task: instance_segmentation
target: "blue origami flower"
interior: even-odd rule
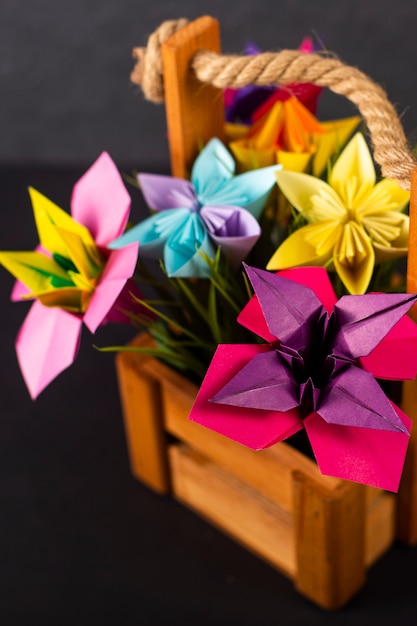
[[[206,146],[197,158],[192,168],[191,181],[172,177],[148,174],[138,174],[138,180],[147,204],[155,213],[111,243],[111,248],[121,248],[133,242],[140,242],[142,258],[163,258],[168,277],[208,277],[210,270],[203,255],[214,258],[218,246],[233,268],[237,267],[250,251],[260,236],[258,220],[272,188],[276,182],[275,172],[281,166],[273,166],[256,170],[235,176],[235,161],[220,140],[214,138]]]

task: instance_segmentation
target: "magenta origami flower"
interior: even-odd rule
[[[190,414],[191,420],[233,439],[253,449],[263,449],[289,437],[304,427],[322,473],[394,491],[398,489],[409,438],[411,420],[387,398],[375,378],[398,379],[413,379],[417,371],[417,327],[406,314],[416,299],[417,295],[377,293],[342,297],[338,302],[324,268],[300,268],[276,274],[248,267],[246,271],[256,294],[239,316],[239,321],[266,340],[267,344],[241,345],[219,345]]]
[[[123,310],[127,288],[138,293],[133,283],[126,287],[135,269],[138,255],[138,244],[134,243],[120,250],[110,250],[107,245],[124,232],[130,209],[130,199],[117,168],[108,154],[104,152],[74,186],[71,203],[72,217],[34,189],[29,189],[41,245],[34,252],[0,252],[0,261],[18,280],[11,299],[35,299],[17,337],[16,348],[20,367],[31,396],[35,398],[53,379],[73,362],[78,350],[83,322],[93,334],[105,321],[123,321]],[[122,299],[121,310],[116,304]]]

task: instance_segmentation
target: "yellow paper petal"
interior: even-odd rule
[[[73,313],[82,313],[82,293],[80,289],[76,287],[71,288],[66,288],[56,289],[52,291],[46,291],[37,295],[37,299],[45,306],[52,307],[58,307]]]
[[[88,279],[94,278],[101,272],[102,266],[98,251],[91,237],[89,245],[85,244],[78,234],[61,228],[55,228],[64,243],[68,252],[67,256],[70,258],[78,270]]]
[[[66,272],[52,259],[38,252],[0,252],[0,262],[14,277],[25,285],[34,295],[47,289],[52,289],[50,280],[54,277],[66,282],[70,282]]]
[[[276,154],[276,163],[282,164],[284,169],[295,172],[304,172],[308,169],[312,156],[312,152],[301,152],[297,153],[280,150]]]
[[[225,128],[225,139],[226,143],[231,143],[229,142],[240,140],[246,137],[249,129],[247,125],[239,124],[225,123],[224,130]]]
[[[333,261],[335,269],[348,291],[352,294],[362,294],[366,292],[371,279],[375,263],[374,251],[370,240],[363,229],[354,222],[351,221],[344,225],[343,234],[335,248]]]
[[[306,174],[281,170],[275,172],[279,188],[290,202],[297,210],[306,214],[308,219],[314,214],[312,221],[333,219],[338,218],[342,219],[347,212],[336,192],[326,183],[320,179]]]
[[[312,234],[318,225],[308,225],[297,230],[293,233],[280,245],[267,264],[267,270],[273,270],[286,269],[299,266],[308,265],[324,266],[332,258],[333,245],[329,246],[327,250],[325,248],[322,254],[318,255],[315,245],[311,245],[308,240],[309,236],[313,239]]]
[[[369,213],[374,213],[377,211],[389,211],[387,210],[403,211],[408,204],[410,197],[410,193],[407,191],[402,189],[396,181],[388,179],[383,179],[377,183],[370,193],[365,197],[361,203],[360,208],[362,214]]]
[[[278,145],[278,140],[283,126],[285,113],[283,102],[276,102],[267,113],[252,126],[247,138],[249,139],[256,150],[266,150],[272,148],[276,148]]]
[[[69,256],[66,246],[57,232],[56,227],[78,235],[83,242],[88,246],[95,245],[90,233],[86,227],[78,223],[68,214],[35,189],[31,188],[29,190],[33,207],[34,215],[39,236],[40,241],[44,248],[52,253],[57,253],[65,257]]]
[[[322,134],[318,134],[314,136],[314,143],[316,147],[316,152],[313,161],[313,170],[312,172],[314,176],[321,176],[325,170],[331,157],[339,152],[357,127],[361,120],[359,116],[331,121],[321,122]]]
[[[374,166],[370,152],[362,133],[356,133],[344,149],[337,160],[331,172],[329,183],[338,193],[345,203],[346,207],[353,208],[359,205],[360,199],[374,187],[376,178]]]
[[[237,172],[243,172],[250,171],[275,164],[275,150],[272,149],[263,151],[257,150],[246,141],[237,141],[230,144],[230,148],[235,158],[237,165]]]
[[[401,218],[400,231],[398,238],[392,241],[390,247],[382,246],[374,241],[372,241],[375,253],[375,264],[378,264],[406,256],[408,252],[409,222],[408,216],[404,215],[400,215]]]

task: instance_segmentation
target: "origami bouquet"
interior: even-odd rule
[[[320,122],[315,115],[320,89],[305,83],[225,92],[225,143],[214,137],[201,148],[188,180],[140,172],[135,179],[149,209],[149,216],[136,224],[128,222],[131,199],[120,172],[108,154],[103,153],[73,188],[71,215],[31,188],[30,193],[40,243],[34,252],[0,252],[0,263],[17,278],[11,299],[34,301],[18,335],[15,345],[22,374],[33,399],[75,360],[83,323],[92,334],[106,323],[130,323],[134,332],[146,332],[154,339],[154,347],[136,349],[153,354],[190,377],[201,386],[189,419],[257,450],[271,446],[304,428],[321,472],[395,491],[399,484],[411,426],[410,419],[387,397],[378,381],[413,379],[417,372],[417,327],[407,314],[417,296],[405,293],[405,266],[408,244],[408,194],[394,181],[379,177],[365,137],[359,130],[360,117]],[[134,349],[126,346],[103,346],[102,350]]]

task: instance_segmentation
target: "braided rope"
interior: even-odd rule
[[[220,55],[214,52],[200,51],[194,56],[191,66],[199,80],[219,88],[240,88],[251,84],[260,86],[277,83],[284,84],[295,82],[309,82],[328,89],[349,99],[358,109],[368,126],[375,160],[381,167],[381,172],[384,177],[396,180],[403,189],[410,190],[411,172],[417,165],[417,159],[410,150],[403,128],[395,108],[388,99],[385,91],[357,68],[346,65],[338,59],[320,54],[306,54],[299,51],[285,50],[276,53],[264,53],[252,56]],[[159,102],[163,100],[163,76],[160,46],[172,33],[186,24],[186,20],[164,22],[149,39],[147,50],[135,49],[139,63],[130,77],[136,84],[140,84],[146,99]]]

